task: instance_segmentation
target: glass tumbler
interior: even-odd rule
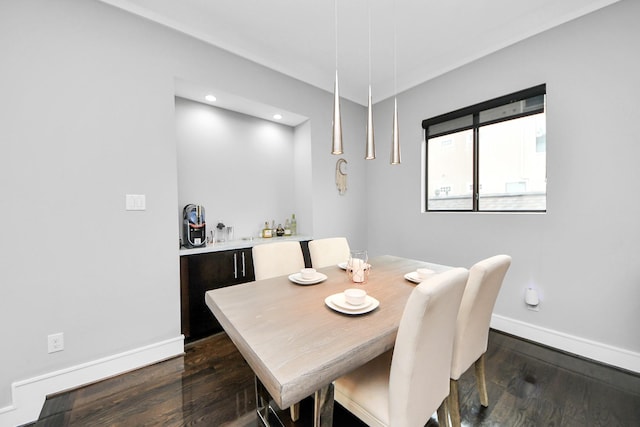
[[[355,283],[365,283],[369,273],[368,255],[366,250],[352,250],[348,261],[346,270],[350,279]]]

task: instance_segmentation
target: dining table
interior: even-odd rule
[[[333,414],[333,381],[387,351],[393,348],[403,311],[410,294],[420,280],[416,275],[417,268],[426,268],[437,274],[453,267],[390,255],[369,258],[367,276],[363,283],[354,283],[345,270],[346,263],[317,269],[317,279],[307,282],[300,279],[298,271],[287,275],[207,291],[205,297],[206,303],[255,374],[257,395],[256,400],[258,414],[265,425],[271,425],[269,420],[276,412],[273,403],[283,410],[309,396],[314,396],[314,426],[331,426]],[[366,289],[369,306],[361,310],[345,308],[335,300],[348,288]]]

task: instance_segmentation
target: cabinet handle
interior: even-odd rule
[[[243,252],[241,253],[242,265],[242,274],[243,278],[246,277],[245,262],[245,253]]]
[[[237,253],[234,253],[234,279],[237,279],[238,277],[237,260]]]

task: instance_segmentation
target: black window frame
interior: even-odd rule
[[[500,213],[545,213],[547,209],[533,210],[479,210],[479,129],[485,126],[545,112],[546,108],[546,84],[541,84],[536,86],[486,101],[427,119],[422,120],[422,127],[424,131],[425,151],[424,196],[424,204],[425,212],[476,212],[489,213],[493,212]],[[429,179],[428,168],[429,152],[428,145],[429,139],[463,131],[473,129],[473,172],[472,209],[429,209],[428,196],[428,183]],[[540,96],[545,97],[542,108],[534,109],[500,118],[485,121],[480,124],[480,113],[484,111]],[[471,115],[473,123],[429,134],[429,127]]]

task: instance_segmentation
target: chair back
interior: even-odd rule
[[[412,292],[407,302],[400,322],[393,352],[389,382],[389,411],[390,425],[404,427],[424,425],[449,394],[449,378],[455,322],[468,276],[468,269],[456,268],[434,276],[418,285]]]
[[[334,237],[332,238],[328,238],[313,240],[310,241],[308,245],[312,266],[315,268],[320,268],[338,264],[343,262],[347,262],[350,254],[350,250],[348,242],[345,237]]]
[[[511,257],[507,255],[497,255],[481,261],[472,266],[469,272],[469,276],[457,318],[451,369],[451,379],[457,380],[487,349],[489,328],[493,309],[504,278],[511,263]]]
[[[300,243],[296,241],[284,241],[257,245],[252,248],[252,255],[256,281],[298,272],[305,267],[304,260]]]

